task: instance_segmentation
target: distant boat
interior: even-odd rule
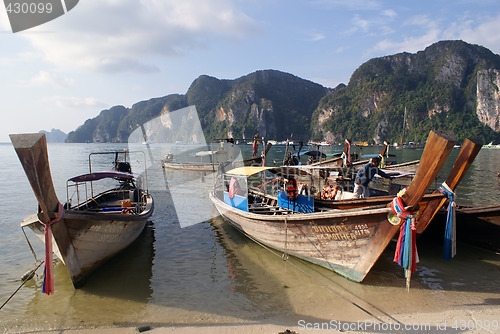
[[[220,164],[230,160],[228,154],[222,150],[218,151],[214,151],[204,151],[196,152],[193,156],[201,158],[199,162],[180,162],[174,161],[175,157],[169,154],[165,158],[162,162],[162,167],[166,169],[180,170],[200,172],[216,172]],[[257,165],[262,163],[262,157],[258,157],[248,158],[243,160],[243,164],[248,165]],[[205,162],[201,159],[208,158],[212,161],[208,162]]]
[[[153,212],[154,202],[147,189],[140,186],[141,181],[132,172],[128,160],[119,161],[118,156],[125,152],[107,152],[101,154],[114,155],[114,170],[94,172],[89,158],[90,171],[86,174],[76,176],[68,180],[67,187],[68,200],[64,206],[59,202],[52,183],[45,136],[41,134],[17,134],[10,136],[11,140],[38,201],[39,209],[38,213],[24,219],[21,226],[31,228],[44,242],[47,235],[43,226],[56,221],[50,228],[54,242],[54,252],[66,266],[75,288],[81,287],[90,274],[109,259],[127,247],[140,235]],[[99,180],[115,180],[117,187],[94,193]],[[53,263],[50,259],[45,259],[46,266]],[[50,250],[52,245],[45,243],[46,249]]]
[[[482,146],[489,149],[500,149],[500,144],[496,145],[493,145],[493,142],[490,142],[489,144]]]
[[[182,162],[174,161],[175,157],[171,155],[166,156],[162,163],[162,167],[167,169],[171,169],[191,171],[203,171],[207,172],[210,171],[215,172],[222,161],[229,160],[227,152],[223,151],[215,151],[211,150],[209,151],[200,151],[193,154],[193,156],[201,158],[199,162]],[[211,161],[205,163],[204,159],[210,159]]]

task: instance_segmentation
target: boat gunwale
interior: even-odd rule
[[[137,214],[126,214],[119,212],[113,212],[91,211],[82,210],[74,209],[66,209],[63,218],[72,219],[83,219],[100,220],[104,220],[108,221],[111,219],[119,221],[130,221],[146,219],[152,215],[154,207],[154,201],[152,196],[148,194],[146,197],[146,205],[144,210]],[[126,206],[122,209],[128,209]]]
[[[342,210],[331,210],[308,213],[304,213],[294,212],[289,214],[275,215],[271,215],[261,214],[253,212],[249,212],[238,209],[227,204],[215,195],[212,190],[209,195],[212,198],[216,199],[220,205],[226,208],[226,211],[236,212],[241,215],[254,220],[260,220],[256,217],[263,217],[263,220],[277,220],[298,221],[316,219],[328,219],[370,215],[377,214],[387,213],[391,212],[391,208],[389,205],[381,209],[379,204],[375,210],[372,206],[361,208]]]

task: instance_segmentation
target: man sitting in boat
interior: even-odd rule
[[[322,191],[321,195],[321,199],[328,200],[334,200],[339,188],[339,187],[337,184],[335,187],[327,180],[324,185]]]
[[[355,179],[354,192],[354,198],[361,198],[370,197],[370,192],[368,186],[370,182],[376,174],[380,176],[389,179],[393,178],[378,168],[380,161],[380,157],[373,157],[370,161],[364,165],[357,171]]]

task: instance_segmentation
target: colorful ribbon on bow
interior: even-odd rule
[[[448,260],[452,259],[456,254],[456,217],[455,212],[456,206],[455,199],[456,195],[444,181],[438,190],[449,200],[447,211],[447,216],[445,232],[443,250],[443,259]]]
[[[40,221],[40,223],[44,225],[45,249],[45,259],[44,276],[42,288],[42,293],[49,295],[54,295],[53,261],[52,238],[51,226],[62,218],[64,214],[64,209],[63,205],[59,201],[58,208],[58,213],[57,217],[53,220],[47,223]]]
[[[395,197],[391,203],[391,208],[394,214],[404,221],[400,229],[400,232],[396,247],[394,262],[396,262],[405,269],[406,285],[407,289],[409,289],[410,281],[412,272],[415,272],[416,268],[416,264],[418,261],[418,255],[416,245],[416,231],[415,222],[418,212],[406,211],[403,204],[401,197]]]
[[[351,146],[350,142],[346,139],[345,138],[345,142],[347,145],[347,154],[344,152],[342,152],[341,157],[343,161],[343,165],[346,166],[351,163]]]

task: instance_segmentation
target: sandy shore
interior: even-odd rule
[[[228,334],[239,333],[243,334],[258,333],[288,334],[321,333],[446,333],[500,333],[499,317],[500,313],[500,299],[494,299],[490,304],[478,305],[450,310],[428,313],[412,313],[388,315],[375,319],[376,315],[362,320],[356,320],[314,319],[310,318],[306,319],[293,318],[283,319],[268,319],[269,323],[250,323],[206,325],[195,326],[189,325],[166,326],[144,325],[137,327],[124,327],[85,329],[61,329],[50,331],[32,331],[28,333],[47,334],[132,334],[137,333],[160,334],[172,333],[179,334],[197,334],[201,333],[214,334]]]
[[[116,299],[127,306],[104,322],[96,324],[92,310],[97,307],[97,303],[88,303],[92,295],[75,294],[75,307],[58,308],[54,304],[47,309],[48,317],[43,321],[36,319],[0,323],[4,333],[71,334],[106,334],[149,333],[153,334],[174,333],[179,334],[210,333],[284,333],[288,334],[299,333],[470,333],[500,333],[500,258],[497,254],[462,245],[459,254],[450,262],[441,259],[441,243],[434,243],[430,240],[421,239],[420,262],[412,276],[410,290],[406,289],[402,269],[392,261],[393,250],[389,249],[379,260],[366,280],[361,284],[352,282],[311,264],[303,263],[297,267],[280,262],[278,267],[270,267],[259,252],[260,265],[273,274],[279,272],[279,284],[271,286],[281,298],[279,303],[266,303],[265,295],[250,313],[221,311],[223,305],[232,305],[226,300],[215,299],[213,308],[180,305],[172,306],[159,304],[125,304],[124,299]],[[265,293],[269,287],[259,286],[259,293]],[[35,304],[36,310],[40,312],[40,305]]]

